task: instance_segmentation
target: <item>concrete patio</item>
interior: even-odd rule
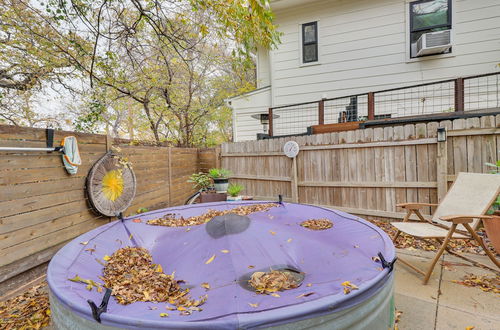
[[[500,295],[490,292],[484,292],[480,289],[475,287],[468,287],[451,281],[458,280],[469,272],[478,275],[495,276],[493,272],[477,267],[462,259],[445,253],[441,258],[441,262],[437,264],[428,285],[421,285],[422,276],[401,263],[397,263],[396,270],[396,278],[395,297],[396,309],[402,312],[398,326],[399,330],[439,329],[464,329],[474,326],[474,330],[483,329],[500,329]],[[434,254],[420,250],[398,249],[398,255],[422,268],[427,266]],[[467,256],[482,263],[494,267],[492,262],[485,256],[469,254]]]

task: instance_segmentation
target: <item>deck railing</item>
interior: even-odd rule
[[[332,98],[327,98],[317,101],[286,105],[269,108],[269,136],[276,136],[302,134],[307,132],[308,127],[315,125],[330,124],[361,121],[370,121],[380,119],[413,117],[418,116],[434,116],[440,114],[452,114],[496,108],[500,108],[500,72],[458,78],[388,89],[365,93]]]

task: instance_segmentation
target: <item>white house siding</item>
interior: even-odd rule
[[[244,95],[231,99],[231,107],[234,109],[233,114],[233,141],[236,142],[250,140],[255,140],[257,133],[263,132],[263,127],[259,120],[252,118],[251,115],[263,113],[267,113],[270,105],[270,100],[271,96],[270,87],[266,87]]]
[[[276,21],[283,35],[278,49],[269,52],[269,57],[259,51],[258,76],[262,81],[259,86],[269,78],[271,86],[270,105],[276,106],[320,100],[324,97],[331,98],[460,77],[500,71],[500,0],[452,0],[452,54],[409,60],[407,39],[409,29],[407,0],[331,0],[326,1],[304,1],[304,5],[275,11]],[[453,111],[454,104],[453,83],[447,83],[434,86],[417,88],[401,92],[376,94],[375,105],[377,114],[389,114],[393,117],[447,111]],[[473,110],[495,106],[500,108],[499,76],[492,76],[465,82],[465,110]],[[307,126],[318,121],[316,106],[309,105],[287,113],[284,109],[275,112],[282,117],[275,120],[275,135],[290,134],[305,132]],[[319,50],[319,64],[300,66],[300,24],[318,20]],[[337,122],[339,113],[350,101],[346,99],[325,102],[325,123]],[[246,104],[244,108],[234,107],[236,115],[241,122],[236,125],[236,135],[240,134],[238,126],[246,127],[241,136],[254,139],[256,131],[250,132],[248,118],[241,114],[251,108]],[[367,96],[358,97],[358,115],[367,116]],[[270,72],[267,76],[265,63],[270,63]]]
[[[456,0],[452,1],[453,43],[452,56],[409,60],[407,53],[407,0],[347,0],[345,1],[323,1],[276,12],[276,22],[283,33],[282,43],[277,50],[271,51],[271,78],[273,106],[318,100],[325,96],[329,98],[433,81],[491,72],[498,70],[497,65],[500,61],[500,0]],[[319,50],[320,64],[300,67],[300,23],[319,20]]]
[[[269,51],[263,48],[259,48],[257,52],[257,88],[261,88],[270,85],[271,81],[271,76],[269,58]]]

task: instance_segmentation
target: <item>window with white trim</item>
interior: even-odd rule
[[[318,26],[317,22],[311,22],[309,23],[302,24],[302,63],[312,63],[318,61]]]
[[[409,6],[410,30],[410,57],[413,58],[417,57],[417,44],[424,33],[443,31],[443,30],[452,30],[452,21],[451,0],[420,0],[416,1],[410,2]],[[444,52],[445,53],[451,53],[451,48]]]

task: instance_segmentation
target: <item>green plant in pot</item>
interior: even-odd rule
[[[486,233],[496,251],[496,252],[500,254],[500,194],[494,202],[486,214],[493,216],[489,219],[483,219],[483,222]],[[486,163],[487,166],[494,168],[491,173],[500,175],[500,161],[497,161],[496,164]]]
[[[242,198],[239,194],[244,188],[244,186],[240,184],[229,184],[227,191],[227,193],[229,196],[227,198],[228,201],[237,201],[242,199]]]
[[[190,177],[188,181],[189,182],[194,184],[194,188],[199,190],[201,192],[199,198],[199,202],[202,203],[212,202],[225,201],[227,196],[224,192],[219,194],[214,191],[212,182],[212,178],[208,174],[200,172],[201,173],[193,173]]]
[[[229,170],[221,168],[213,168],[209,170],[209,176],[213,179],[214,185],[216,192],[220,193],[227,192],[227,190],[229,183],[229,176],[232,174]]]

